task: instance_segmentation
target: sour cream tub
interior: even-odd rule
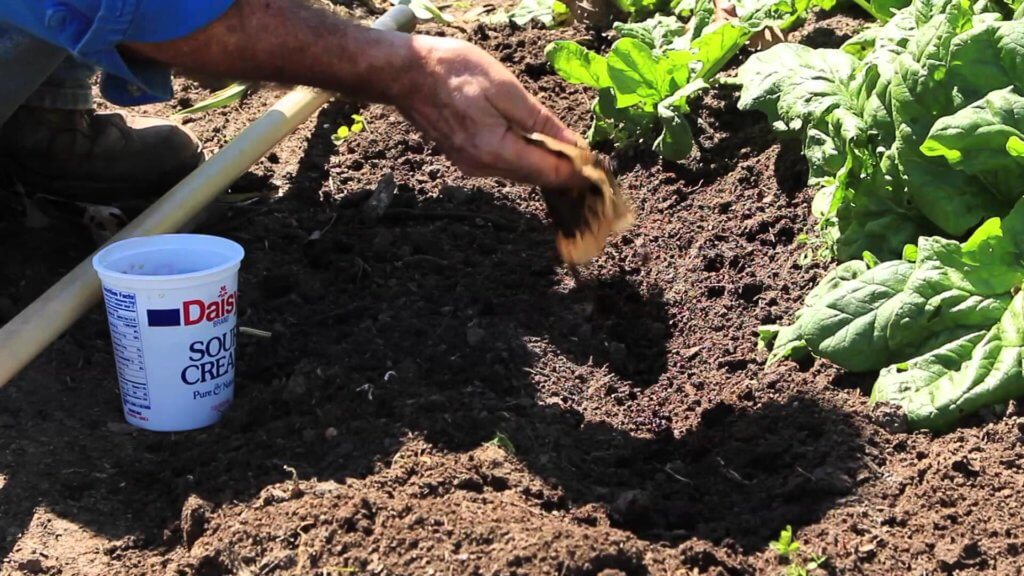
[[[170,234],[128,239],[112,244],[96,254],[91,261],[101,280],[126,421],[131,424],[152,431],[183,431],[206,427],[217,422],[234,398],[237,308],[237,275],[245,250],[235,242],[215,236],[192,234]]]

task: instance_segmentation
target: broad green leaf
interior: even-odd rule
[[[405,5],[409,7],[416,17],[420,20],[431,20],[444,25],[454,23],[454,18],[438,9],[430,0],[391,0],[392,5]]]
[[[758,333],[757,350],[770,350],[773,346],[778,334],[782,327],[780,325],[772,324],[770,325],[763,325],[758,327]]]
[[[875,50],[902,52],[916,32],[918,27],[914,12],[910,10],[901,10],[888,21],[881,25],[868,26],[844,44],[842,49],[863,59]]]
[[[948,11],[933,18],[918,29],[896,61],[895,73],[890,87],[894,121],[899,125],[907,126],[903,138],[908,141],[907,146],[920,146],[935,119],[954,111],[953,95],[944,82],[947,72],[947,63],[950,45],[965,17],[962,11],[952,4]]]
[[[665,94],[673,94],[692,83],[691,78],[691,67],[695,59],[694,54],[689,51],[670,51],[657,58],[657,65],[661,88]],[[707,86],[701,79],[702,84],[693,86],[687,96]]]
[[[855,72],[857,61],[854,57],[840,50],[816,50],[799,44],[781,44],[751,56],[745,64],[739,68],[738,75],[742,85],[739,107],[743,109],[756,109],[766,113],[772,119],[783,119],[788,126],[799,120],[806,126],[812,125],[838,107],[857,107],[857,96],[851,92],[849,82]]]
[[[917,246],[912,244],[907,244],[904,248],[902,255],[902,259],[911,262],[916,262],[918,254]]]
[[[571,13],[568,7],[561,0],[523,0],[506,16],[509,20],[520,26],[526,26],[531,20],[537,20],[550,29],[564,24],[571,18]]]
[[[854,278],[844,281],[834,289],[798,311],[792,324],[781,329],[775,345],[785,351],[791,342],[798,342],[806,346],[816,355],[825,357],[849,370],[863,371],[881,368],[888,364],[888,343],[886,332],[893,312],[882,308],[902,292],[914,267],[909,263],[894,261],[869,269],[863,264],[865,271]],[[777,361],[779,354],[774,350],[768,362]]]
[[[948,11],[951,5],[958,4],[967,5],[961,0],[916,0],[910,3],[907,11],[912,14],[918,27],[923,27],[935,17]]]
[[[860,260],[851,260],[838,266],[824,277],[814,289],[805,297],[803,309],[797,313],[798,317],[806,310],[818,305],[825,297],[837,290],[846,283],[857,278],[868,270],[866,263]],[[774,337],[774,345],[766,363],[770,365],[783,359],[798,359],[804,356],[807,350],[807,344],[804,338],[804,331],[796,326],[795,325],[779,327]]]
[[[979,410],[1024,395],[1024,293],[1017,293],[1002,314],[988,329],[972,332],[922,355],[882,370],[873,390],[871,402],[894,402],[903,408],[912,428],[944,431],[952,427],[963,417]]]
[[[636,143],[643,139],[653,131],[658,122],[657,113],[652,110],[648,111],[637,107],[621,108],[617,106],[616,98],[611,87],[600,90],[593,107],[595,115],[594,123],[587,138],[592,142],[598,142],[604,140],[612,140],[618,144],[631,144]]]
[[[809,176],[809,183],[813,185],[826,185],[835,181],[837,174],[844,169],[851,160],[845,152],[845,148],[833,138],[827,125],[825,126],[813,126],[807,129],[804,141],[803,152],[808,161],[810,171]],[[830,199],[827,204],[830,208],[826,210],[812,208],[812,212],[821,217],[835,213],[835,207]],[[821,204],[821,200],[816,200],[816,204]]]
[[[883,258],[897,257],[907,243],[915,241],[919,236],[930,230],[920,222],[921,217],[907,209],[894,204],[889,198],[877,196],[870,190],[862,188],[860,192],[851,195],[854,199],[841,205],[837,212],[839,235],[836,245],[836,256],[841,261],[850,260],[869,250]]]
[[[701,36],[691,43],[690,50],[701,64],[698,74],[700,78],[708,80],[718,73],[725,64],[733,57],[749,38],[752,33],[747,28],[731,22],[723,22],[708,27]]]
[[[688,17],[693,13],[697,4],[697,0],[672,0],[670,7],[672,13],[681,17]]]
[[[659,51],[665,48],[686,32],[683,22],[673,16],[663,16],[659,15],[641,22],[629,23],[617,22],[613,24],[613,30],[624,38],[632,38],[642,42],[654,50]]]
[[[991,22],[983,24],[955,37],[951,43],[949,62],[949,76],[959,102],[969,104],[996,90],[1012,86],[1024,88],[1024,22],[1019,21]]]
[[[793,324],[780,330],[777,346],[793,340],[802,342],[815,354],[827,358],[852,372],[876,370],[893,363],[905,361],[963,336],[991,326],[1002,314],[1011,299],[1007,286],[1020,280],[1024,268],[1006,269],[997,277],[984,274],[985,264],[970,261],[960,243],[935,237],[924,237],[919,241],[917,262],[889,261],[867,269],[855,277],[832,284],[827,291],[817,293],[797,314]],[[980,252],[968,250],[970,257],[977,258]]]
[[[938,119],[920,149],[924,155],[943,158],[954,168],[967,174],[977,177],[1004,201],[991,206],[989,214],[998,214],[1009,208],[1008,202],[1016,201],[1024,190],[1024,165],[1008,153],[1007,144],[1011,139],[1024,137],[1024,97],[1019,96],[1012,88],[1005,88],[990,93],[981,100],[951,115]]]
[[[804,18],[811,5],[811,0],[737,0],[735,3],[738,22],[751,32],[755,32],[767,27],[776,27],[785,30]]]
[[[659,71],[658,63],[650,47],[639,41],[631,38],[623,38],[614,43],[607,57],[608,73],[617,98],[617,104],[620,108],[643,102],[645,109],[653,109],[656,104],[667,95],[667,81]]]
[[[700,37],[706,27],[714,21],[715,11],[715,7],[714,0],[696,0],[694,4],[693,12],[688,24],[689,30],[687,36],[687,45],[695,39]]]
[[[886,22],[890,20],[898,10],[904,8],[911,3],[907,0],[854,0],[855,3],[866,11],[869,15],[882,22]]]
[[[665,0],[615,0],[615,2],[621,10],[635,17],[643,17],[663,10],[669,6],[669,1]]]
[[[879,265],[881,263],[875,255],[868,251],[864,251],[862,254],[862,258],[865,263],[869,268],[873,268]]]
[[[1011,136],[1006,143],[1006,149],[1007,153],[1016,158],[1020,158],[1024,157],[1024,140],[1016,136]]]
[[[659,103],[657,108],[658,116],[662,126],[662,133],[653,145],[653,149],[666,159],[674,161],[684,160],[691,152],[693,147],[692,131],[685,115],[690,111],[688,101],[691,96],[697,92],[708,88],[707,83],[702,80],[697,80],[679,89],[676,93]]]
[[[608,73],[608,66],[605,58],[572,41],[554,41],[545,48],[545,56],[554,69],[562,78],[571,83],[582,84],[598,89],[610,86],[611,82]]]
[[[886,16],[880,11],[876,9],[870,0],[853,0],[855,4],[856,4],[866,11],[869,15],[878,20],[883,22],[886,21]]]
[[[910,149],[900,155],[900,160],[906,180],[906,189],[916,208],[942,231],[953,236],[961,236],[986,218],[1003,213],[1013,205],[997,197],[979,180],[966,173],[953,169],[939,161],[926,157],[917,150]]]
[[[658,115],[662,125],[662,132],[653,144],[652,148],[660,155],[668,160],[677,161],[685,159],[693,149],[693,141],[692,132],[688,122],[684,116],[667,110],[659,106]]]

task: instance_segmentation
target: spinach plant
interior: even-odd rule
[[[1020,291],[1024,278],[1024,57],[1024,23],[1013,6],[1000,2],[969,3],[958,0],[915,0],[884,24],[862,32],[839,50],[821,50],[786,44],[755,55],[741,67],[741,108],[764,110],[782,133],[801,138],[810,169],[810,184],[819,188],[811,209],[820,221],[822,239],[832,244],[841,264],[811,292],[789,326],[762,328],[762,341],[774,340],[769,363],[811,352],[854,372],[880,371],[871,399],[901,405],[912,427],[947,431],[966,415],[1024,394],[1024,298]]]
[[[620,145],[637,145],[651,148],[667,160],[678,161],[688,156],[694,147],[692,131],[686,116],[690,111],[690,98],[710,86],[713,79],[754,33],[768,26],[790,26],[806,13],[812,0],[750,1],[743,6],[739,20],[713,22],[714,6],[712,0],[697,0],[691,4],[678,3],[673,9],[677,14],[691,17],[685,24],[677,15],[660,15],[641,22],[616,24],[614,29],[622,37],[614,43],[605,57],[571,41],[557,41],[547,47],[546,56],[556,72],[569,82],[588,86],[599,91],[593,106],[595,118],[588,135],[592,142],[611,140]]]

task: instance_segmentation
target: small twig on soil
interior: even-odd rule
[[[419,254],[417,255],[412,255],[400,261],[403,265],[408,264],[418,264],[422,263],[431,264],[435,264],[441,266],[447,266],[450,264],[448,261],[428,255]]]
[[[284,559],[288,557],[287,555],[282,555],[284,556],[279,557],[269,564],[260,570],[260,576],[267,574],[281,564]]]
[[[325,227],[321,229],[315,230],[312,232],[307,240],[307,242],[315,241],[321,238],[334,224],[337,218],[338,214],[334,213],[331,219]]]
[[[294,483],[298,482],[298,476],[297,471],[294,467],[287,465],[283,465],[283,469],[291,474],[292,477],[291,480]]]
[[[384,219],[406,220],[441,220],[445,219],[462,220],[468,220],[472,221],[478,219],[492,224],[496,229],[503,230],[513,230],[514,226],[507,221],[501,218],[484,214],[469,212],[444,210],[446,211],[425,211],[410,209],[400,209],[396,208],[388,211],[383,216]]]
[[[810,474],[798,466],[795,466],[796,470],[800,473],[805,476],[812,481],[816,481],[814,477]]]
[[[697,191],[702,188],[704,184],[704,180],[702,178],[697,184],[697,185],[688,189],[684,190],[684,192],[689,194]]]
[[[749,485],[751,482],[742,478],[738,473],[728,467],[725,463],[721,458],[717,458],[717,460],[722,467],[725,474],[730,478],[740,483]]]
[[[355,389],[358,392],[366,392],[368,400],[373,401],[373,395],[374,387],[371,383],[367,383]]]
[[[268,339],[272,338],[272,334],[271,332],[248,327],[239,327],[238,330],[239,333],[251,336]]]
[[[672,476],[677,479],[684,482],[689,484],[693,484],[693,481],[681,476],[673,471],[669,465],[665,465],[664,470]]]

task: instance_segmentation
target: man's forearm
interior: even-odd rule
[[[132,44],[125,47],[128,52],[169,64],[191,73],[322,87],[366,100],[394,104],[421,68],[413,38],[405,34],[374,30],[351,22],[324,8],[311,5],[303,0],[236,0],[235,4],[218,20],[184,38],[167,42],[147,44]]]
[[[133,54],[160,61],[194,73],[232,78],[310,85],[342,93],[352,98],[395,105],[401,114],[467,175],[498,176],[551,188],[569,188],[588,185],[567,158],[527,142],[521,134],[539,132],[570,144],[580,139],[532,96],[506,67],[477,46],[455,39],[378,31],[352,23],[325,9],[308,5],[305,0],[237,0],[221,18],[183,38],[169,42],[125,45],[121,48]]]

